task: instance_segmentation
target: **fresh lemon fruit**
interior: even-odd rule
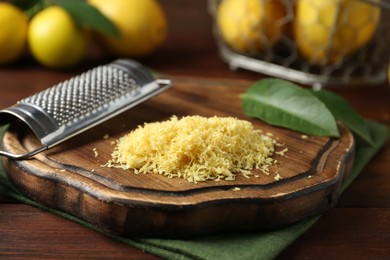
[[[52,68],[68,68],[77,64],[85,57],[88,41],[87,37],[82,28],[77,25],[67,11],[58,6],[49,6],[41,11],[33,17],[30,23],[28,31],[28,41],[31,53],[42,65]]]
[[[5,2],[0,2],[0,7],[0,64],[6,64],[14,61],[18,59],[22,54],[25,48],[26,44],[27,35],[28,19],[24,12],[15,6],[9,3]]]
[[[141,57],[151,53],[165,41],[167,33],[167,22],[164,10],[156,0],[88,0],[89,4],[96,7],[100,11],[115,24],[120,34],[119,38],[107,35],[100,34],[99,39],[106,48],[115,55],[125,57]]]
[[[218,29],[224,42],[234,50],[238,52],[246,54],[257,53],[273,46],[280,38],[283,34],[285,27],[282,20],[286,15],[286,11],[283,2],[276,0],[223,0],[218,7],[216,15]]]
[[[298,0],[296,7],[296,17],[294,20],[294,35],[297,46],[302,56],[312,63],[317,64],[324,65],[337,63],[342,61],[346,56],[351,54],[363,47],[370,41],[378,25],[381,11],[380,7],[363,1],[351,0]]]

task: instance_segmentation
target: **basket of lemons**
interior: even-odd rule
[[[379,84],[387,80],[387,68],[390,58],[390,50],[387,46],[390,42],[390,22],[388,18],[390,10],[390,3],[382,0],[209,0],[209,9],[214,19],[214,31],[221,56],[233,69],[242,68],[298,82],[318,86],[346,86]]]

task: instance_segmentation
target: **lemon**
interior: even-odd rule
[[[283,34],[285,27],[282,20],[286,15],[286,11],[283,3],[278,0],[223,0],[218,7],[216,15],[218,29],[222,38],[226,44],[236,51],[244,54],[257,53],[273,46],[280,38]]]
[[[58,6],[49,6],[41,11],[33,17],[30,23],[28,31],[28,41],[31,53],[42,65],[52,68],[67,68],[75,65],[78,63],[85,57],[88,39],[82,28],[77,25],[69,14],[62,8]]]
[[[25,48],[27,35],[28,19],[26,15],[19,9],[15,6],[9,3],[1,2],[0,7],[0,64],[4,64],[12,62],[18,59],[22,54]]]
[[[167,33],[167,22],[165,13],[163,9],[157,1],[153,0],[88,0],[89,4],[96,7],[100,11],[115,24],[120,33],[120,37],[116,38],[112,36],[100,34],[99,39],[106,48],[115,55],[125,57],[141,57],[151,53],[165,41]]]
[[[340,62],[347,56],[358,50],[367,44],[372,37],[378,25],[381,11],[380,7],[362,1],[350,0],[298,0],[296,8],[296,16],[293,27],[295,40],[301,55],[312,63],[323,65],[331,64]]]

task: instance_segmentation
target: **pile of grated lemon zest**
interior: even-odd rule
[[[235,180],[237,172],[246,177],[251,177],[253,169],[258,169],[269,176],[269,168],[273,163],[274,159],[272,157],[276,140],[268,135],[262,135],[260,130],[255,130],[250,122],[230,117],[216,117],[187,116],[180,119],[173,115],[169,120],[162,122],[146,123],[119,139],[113,152],[111,160],[105,166],[114,167],[126,170],[133,169],[135,174],[144,173],[151,173],[160,174],[172,178],[183,178],[194,183],[209,180]]]

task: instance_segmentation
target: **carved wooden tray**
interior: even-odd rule
[[[37,201],[51,207],[70,213],[104,229],[127,236],[184,237],[228,230],[268,230],[278,228],[324,212],[336,204],[338,198],[341,183],[349,174],[353,160],[354,148],[353,135],[340,125],[341,138],[337,139],[322,137],[313,137],[303,138],[300,133],[268,125],[258,120],[246,117],[241,110],[239,96],[252,82],[233,80],[213,80],[178,77],[172,77],[174,85],[172,89],[94,128],[28,160],[16,161],[4,159],[7,174],[19,189]],[[173,115],[232,116],[252,122],[256,128],[273,134],[288,150],[285,156],[275,155],[279,163],[271,167],[269,176],[258,172],[259,177],[246,178],[239,175],[236,181],[208,181],[195,184],[182,179],[173,179],[154,174],[143,174],[137,175],[125,170],[102,167],[109,159],[114,146],[112,142],[144,122],[164,121]],[[3,138],[3,146],[5,150],[19,154],[38,145],[38,140],[31,134],[20,129],[8,129]],[[283,179],[275,178],[278,173]]]

